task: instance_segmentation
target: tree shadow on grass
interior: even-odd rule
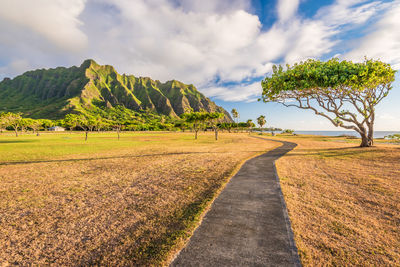
[[[37,142],[34,140],[0,140],[0,144],[5,144],[20,143],[28,143]]]
[[[368,153],[378,152],[381,150],[377,147],[372,147],[364,148],[359,146],[356,146],[352,147],[335,148],[313,149],[299,149],[295,151],[300,153],[297,153],[289,154],[286,156],[297,156],[301,155],[312,156],[333,157],[350,156],[367,154]]]
[[[132,155],[120,156],[98,157],[85,158],[71,159],[64,159],[46,160],[42,160],[22,161],[18,161],[0,162],[0,166],[5,165],[17,165],[22,164],[41,163],[45,163],[66,162],[77,162],[84,161],[99,160],[116,159],[137,158],[147,157],[158,156],[164,156],[181,155],[202,154],[222,154],[231,153],[229,152],[173,152],[169,153],[160,153],[152,154]],[[243,151],[246,152],[262,152],[260,151]]]

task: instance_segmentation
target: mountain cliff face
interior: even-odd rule
[[[225,114],[225,121],[232,121],[230,114],[199,92],[193,85],[187,85],[175,80],[169,81],[165,83],[145,77],[136,77],[132,75],[121,75],[110,65],[98,65],[94,60],[85,60],[80,67],[73,66],[69,68],[59,67],[54,69],[29,71],[12,79],[4,79],[0,84],[0,111],[23,112],[25,116],[36,118],[43,118],[56,119],[64,117],[67,113],[88,113],[97,107],[109,108],[119,106],[141,112],[152,112],[172,117],[176,117],[186,112],[204,110],[208,112],[220,112]]]

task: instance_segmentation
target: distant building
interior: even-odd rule
[[[65,128],[58,126],[54,126],[52,127],[51,127],[47,130],[52,131],[65,131]]]

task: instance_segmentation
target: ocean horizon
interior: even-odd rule
[[[356,137],[360,137],[360,135],[355,131],[297,131],[297,130],[293,133],[298,134],[309,135],[328,136],[332,136],[351,135]],[[400,134],[400,131],[375,131],[374,134],[374,138],[383,138],[386,136],[394,134]]]

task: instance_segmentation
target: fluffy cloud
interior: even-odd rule
[[[146,1],[110,0],[99,0],[95,2],[106,7],[112,7],[113,16],[118,23],[109,23],[106,19],[99,25],[99,17],[108,17],[103,13],[108,13],[109,9],[97,8],[98,13],[84,14],[85,24],[90,30],[89,39],[98,44],[94,49],[95,57],[102,62],[116,62],[117,68],[125,72],[155,77],[162,80],[175,78],[199,86],[202,91],[218,98],[231,101],[237,99],[246,100],[255,98],[255,90],[250,90],[251,94],[244,94],[244,90],[234,90],[241,87],[226,87],[223,83],[232,82],[248,84],[252,79],[261,77],[271,70],[273,62],[277,62],[286,57],[287,62],[312,57],[317,57],[330,50],[332,43],[329,38],[334,32],[327,28],[323,23],[297,18],[296,13],[299,2],[293,4],[293,1],[281,1],[278,5],[280,20],[267,31],[261,31],[261,23],[258,17],[245,10],[249,2],[235,1],[228,5],[224,5],[229,1],[220,1],[218,5],[213,1],[203,1],[201,6],[196,5],[197,1],[178,1],[178,6],[169,1],[161,0]],[[118,51],[118,57],[113,53],[104,53],[104,51]],[[239,94],[236,98],[232,94]]]
[[[0,17],[2,33],[8,27],[20,30],[26,29],[43,37],[62,49],[74,51],[82,49],[86,46],[87,42],[86,36],[79,28],[81,22],[76,18],[83,10],[85,6],[85,0],[37,0],[33,1],[27,0],[1,0]],[[17,40],[13,38],[7,41],[12,44],[18,41],[25,42],[27,39]],[[11,37],[2,35],[2,43],[7,42],[3,39]]]
[[[222,87],[212,87],[204,88],[203,91],[207,96],[222,99],[226,101],[231,101],[238,102],[240,101],[253,102],[257,100],[257,97],[261,97],[261,86],[260,82],[256,82],[249,84],[245,85],[241,84],[232,86]]]
[[[87,36],[81,29],[82,23],[79,19],[79,16],[84,9],[86,0],[1,0],[0,5],[0,79],[7,76],[10,77],[20,74],[25,71],[35,68],[52,67],[63,65],[76,64],[77,57],[80,58],[80,54],[85,52],[88,42]]]
[[[323,21],[325,25],[334,27],[346,25],[351,27],[352,26],[358,25],[362,24],[366,22],[373,16],[378,12],[387,7],[387,4],[385,4],[380,1],[369,2],[365,3],[365,0],[338,0],[331,5],[321,8],[316,15],[316,19]]]
[[[384,15],[373,27],[373,31],[359,40],[359,46],[345,55],[345,58],[353,59],[358,61],[362,60],[366,56],[370,58],[380,59],[381,60],[392,64],[395,69],[400,69],[400,22],[399,18],[400,10],[400,2],[393,3]]]
[[[337,45],[342,43],[336,38],[339,33],[356,25],[363,25],[389,4],[383,4],[379,1],[374,2],[338,0],[331,5],[321,8],[313,18],[303,18],[297,13],[301,0],[279,0],[275,8],[278,16],[277,21],[268,29],[263,29],[258,16],[251,13],[251,0],[207,0],[201,1],[189,0],[3,0],[0,5],[0,76],[19,74],[22,70],[35,67],[52,67],[58,65],[78,64],[85,58],[91,57],[103,64],[112,64],[121,72],[163,80],[178,79],[187,83],[193,83],[208,95],[228,101],[254,101],[261,91],[258,80],[272,70],[272,65],[278,63],[291,63],[309,58],[318,58],[332,52]],[[366,45],[361,45],[349,56],[354,57],[366,53],[400,62],[399,56],[390,56],[389,51],[398,55],[399,39],[396,31],[398,24],[395,20],[395,15],[399,10],[392,9],[377,25],[376,31],[372,32],[363,41]]]
[[[299,4],[299,0],[279,0],[277,4],[277,8],[279,20],[280,23],[283,23],[295,17]]]
[[[177,0],[177,6],[181,8],[185,11],[193,12],[200,13],[198,12],[205,13],[214,13],[229,12],[233,10],[247,10],[251,8],[251,2],[247,0],[220,0],[216,1],[204,0],[200,1],[196,0]]]
[[[207,12],[203,12],[204,6],[208,6],[206,0],[200,11],[195,11],[192,5],[179,8],[167,1],[138,1],[119,0],[115,1],[103,0],[97,1],[98,5],[114,7],[115,12],[113,16],[118,23],[111,24],[107,21],[102,21],[98,18],[104,17],[108,10],[104,9],[97,9],[98,13],[85,15],[85,24],[90,30],[90,40],[94,41],[92,46],[96,58],[103,62],[116,62],[115,54],[110,51],[118,51],[118,56],[116,64],[123,71],[143,75],[155,77],[162,80],[174,78],[199,85],[208,83],[218,76],[222,79],[233,79],[240,80],[251,73],[251,68],[241,55],[256,39],[259,34],[261,25],[258,17],[239,8],[235,9],[231,5],[229,11],[214,12],[215,7],[206,8]],[[243,69],[248,73],[242,74]],[[238,6],[243,6],[239,2]]]

